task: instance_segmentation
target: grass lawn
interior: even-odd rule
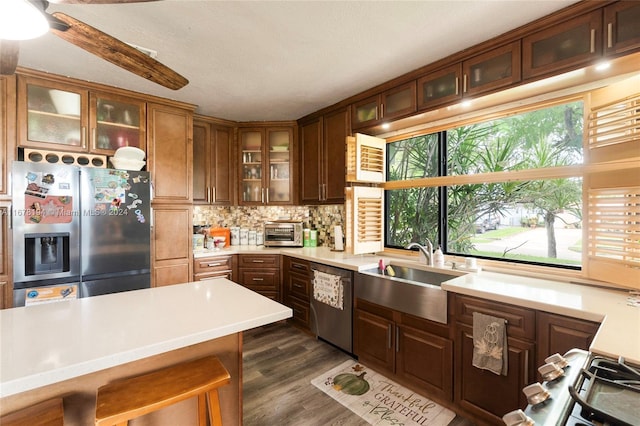
[[[488,242],[505,238],[525,232],[529,231],[531,228],[507,226],[509,227],[500,228],[495,230],[488,231],[483,234],[475,234],[471,239],[471,243],[479,243]]]

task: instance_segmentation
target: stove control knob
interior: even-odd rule
[[[517,409],[504,415],[502,418],[506,426],[532,426],[536,423],[524,413],[521,409]]]

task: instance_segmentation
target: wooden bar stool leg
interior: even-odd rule
[[[206,393],[207,395],[209,411],[209,419],[212,426],[222,426],[222,422],[220,406],[219,402],[218,389],[213,389]]]
[[[207,406],[206,395],[207,394],[203,393],[199,395],[198,396],[198,426],[207,426]]]

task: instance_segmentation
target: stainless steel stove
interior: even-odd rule
[[[552,426],[636,426],[640,425],[640,367],[625,363],[624,359],[615,359],[591,354],[581,350],[573,350],[564,355],[568,364],[564,368],[564,374],[554,380],[545,382],[544,386],[549,393],[549,397],[539,404],[526,406],[525,414],[538,425]]]

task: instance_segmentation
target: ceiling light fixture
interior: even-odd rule
[[[38,1],[34,2],[27,0],[0,0],[0,39],[13,40],[26,40],[36,38],[46,33],[49,29],[49,25],[46,18],[38,6],[42,6],[42,3]]]

